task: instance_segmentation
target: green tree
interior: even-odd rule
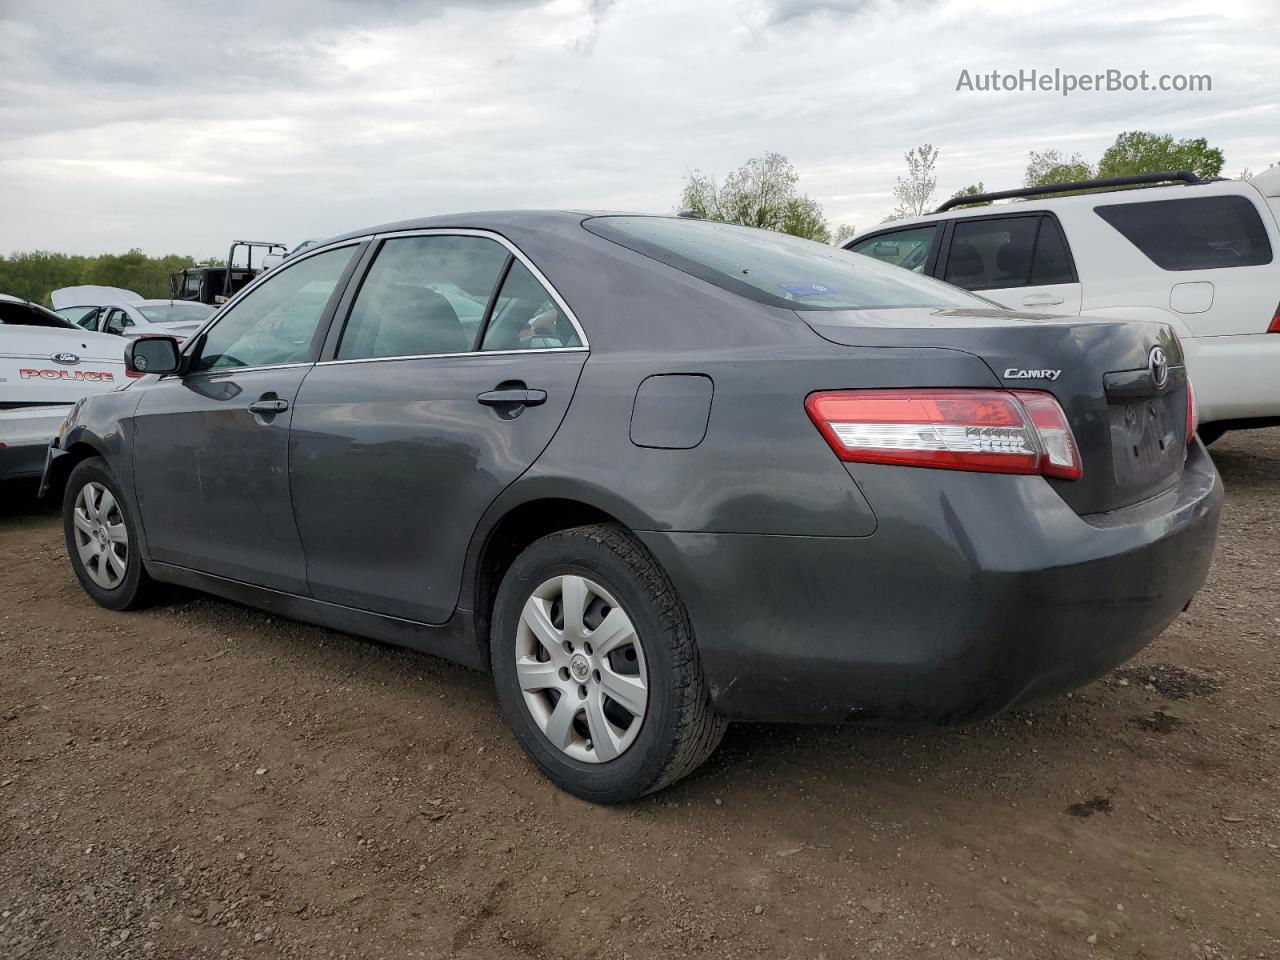
[[[681,207],[705,219],[773,230],[823,242],[829,241],[830,233],[819,202],[798,192],[798,176],[789,161],[780,154],[770,152],[759,158],[752,158],[718,185],[713,177],[696,170],[688,176],[681,194]]]
[[[930,144],[925,143],[908,151],[903,155],[907,165],[907,177],[898,177],[893,192],[897,205],[888,219],[892,220],[920,216],[929,212],[936,185],[935,165],[940,152]]]
[[[1189,170],[1202,179],[1212,179],[1220,176],[1224,163],[1224,154],[1219,148],[1210,148],[1205,138],[1175,140],[1172,135],[1135,131],[1120,133],[1115,141],[1103,154],[1098,166],[1097,176],[1112,177],[1171,171]]]
[[[1065,158],[1056,148],[1040,152],[1031,150],[1024,177],[1024,186],[1031,187],[1093,179],[1095,173],[1091,165],[1078,153]]]
[[[831,243],[836,246],[842,246],[856,235],[856,227],[852,224],[841,224],[835,231],[832,237]]]
[[[952,195],[952,199],[979,195],[987,192],[983,182],[980,181],[975,184],[969,185],[956,192]],[[991,205],[991,201],[983,201],[965,205],[974,207]]]
[[[49,306],[51,291],[62,287],[90,284],[120,287],[134,291],[146,298],[164,298],[170,295],[169,275],[195,263],[191,257],[175,255],[148,257],[136,248],[124,254],[106,254],[96,257],[72,256],[44,251],[22,252],[0,258],[0,291]]]

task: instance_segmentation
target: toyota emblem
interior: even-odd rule
[[[1168,383],[1168,362],[1165,352],[1160,346],[1152,347],[1149,355],[1148,368],[1153,381],[1157,388],[1162,388]]]

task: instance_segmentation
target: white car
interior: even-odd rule
[[[171,335],[183,340],[201,327],[214,311],[214,307],[196,302],[177,300],[140,300],[134,301],[109,301],[101,303],[83,303],[55,308],[57,313],[86,330],[133,338],[149,334]],[[54,303],[58,302],[57,294],[61,291],[55,291]]]
[[[49,442],[73,404],[85,396],[118,388],[135,376],[126,372],[123,357],[125,341],[116,336],[83,330],[48,309],[19,298],[0,294],[0,481],[41,475]]]
[[[954,283],[1012,309],[1045,314],[1078,314],[1103,318],[1147,319],[1171,323],[1181,337],[1200,410],[1200,437],[1210,444],[1227,430],[1280,424],[1280,166],[1245,181],[1202,181],[1187,173],[1154,174],[956,198],[931,215],[888,223],[853,238],[844,248]],[[1042,196],[1066,186],[1087,191],[1066,196]],[[964,204],[1005,199],[1017,201],[977,207]]]

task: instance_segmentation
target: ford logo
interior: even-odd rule
[[[56,363],[64,365],[77,365],[80,361],[80,356],[67,352],[59,352],[51,355],[51,360]]]
[[[1148,364],[1149,372],[1156,387],[1162,388],[1168,383],[1168,364],[1166,355],[1162,347],[1156,346],[1150,351]]]

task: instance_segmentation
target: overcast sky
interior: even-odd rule
[[[1226,176],[1280,162],[1280,22],[1273,0],[1175,0],[1146,4],[1090,0],[1041,5],[930,0],[378,0],[263,0],[254,4],[0,0],[0,253],[37,248],[89,254],[140,247],[149,253],[224,254],[230,239],[300,240],[410,216],[490,208],[566,207],[671,212],[686,174],[695,168],[719,176],[766,150],[786,154],[831,221],[869,227],[888,215],[904,150],[927,140],[940,148],[938,199],[977,179],[993,189],[1020,185],[1029,149],[1054,148],[1095,159],[1118,132],[1132,128],[1207,138],[1227,154]],[[1211,74],[1210,93],[957,93],[959,73],[1022,69]]]

